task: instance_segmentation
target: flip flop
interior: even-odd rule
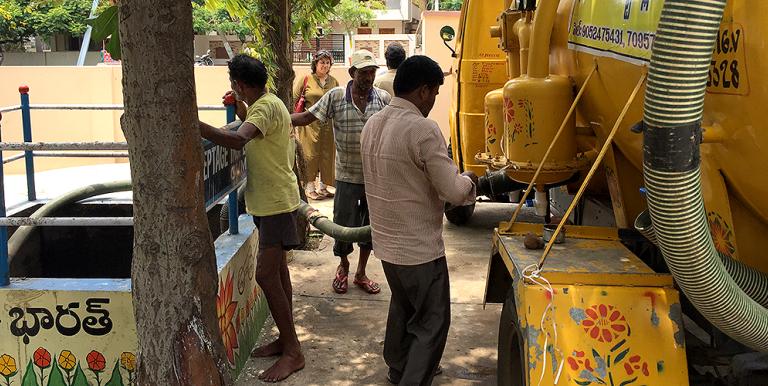
[[[336,276],[332,284],[334,291],[339,294],[345,294],[348,289],[348,274],[341,273],[337,268]]]
[[[334,193],[332,193],[326,189],[322,189],[316,192],[318,193],[318,194],[327,198],[332,198],[334,197]]]
[[[362,280],[354,279],[353,283],[365,291],[370,294],[378,294],[381,290],[379,284],[369,279]]]
[[[318,200],[322,197],[319,194],[314,191],[309,191],[305,192],[307,197],[312,200]]]

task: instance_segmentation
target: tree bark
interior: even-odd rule
[[[265,18],[269,22],[265,24],[276,27],[267,30],[265,36],[267,44],[272,47],[277,67],[275,83],[276,88],[275,93],[285,104],[289,111],[293,113],[293,97],[292,92],[295,75],[292,65],[292,39],[290,17],[291,13],[290,0],[266,0]],[[302,201],[307,201],[303,186],[304,174],[303,153],[297,140],[296,159],[294,163],[294,172],[297,177],[298,187]],[[297,221],[297,230],[302,248],[306,244],[309,227],[307,219],[300,216]]]
[[[291,112],[293,108],[292,88],[295,74],[292,67],[291,46],[292,42],[290,18],[290,0],[267,0],[268,5],[266,8],[265,18],[270,22],[266,25],[275,26],[266,32],[266,37],[267,43],[273,48],[277,66],[277,79],[275,79],[276,90],[276,94],[286,105]]]
[[[139,345],[138,385],[225,385],[231,382],[216,315],[217,274],[214,249],[204,209],[202,175],[202,154],[194,84],[192,12],[190,0],[122,0],[119,13],[123,66],[123,91],[125,110],[121,123],[129,148],[134,207],[134,246],[132,266],[132,290]]]

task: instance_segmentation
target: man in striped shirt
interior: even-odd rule
[[[335,88],[329,91],[306,112],[291,114],[293,126],[305,126],[319,119],[322,123],[332,119],[336,154],[336,192],[334,198],[334,222],[342,226],[357,227],[369,224],[368,211],[365,194],[360,151],[360,136],[365,124],[372,115],[380,111],[390,102],[391,96],[385,91],[373,86],[377,65],[372,53],[360,49],[353,54],[350,72],[352,79],[347,85]],[[334,291],[341,294],[347,292],[349,267],[348,255],[352,253],[353,247],[351,243],[336,241],[334,245],[334,254],[341,259],[333,284]],[[353,283],[372,295],[380,292],[379,284],[368,278],[365,270],[372,248],[371,243],[360,243],[359,260]]]
[[[399,67],[393,86],[396,96],[387,107],[370,119],[363,130],[361,148],[366,193],[369,204],[373,241],[377,256],[381,261],[392,293],[384,344],[384,357],[389,368],[388,381],[402,385],[430,385],[437,369],[446,343],[450,321],[450,299],[449,278],[442,235],[443,209],[446,201],[455,205],[474,203],[477,178],[471,171],[462,176],[453,162],[449,159],[445,140],[436,122],[426,118],[433,106],[444,76],[438,64],[426,56],[412,56]]]

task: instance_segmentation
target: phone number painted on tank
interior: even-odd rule
[[[747,75],[745,47],[745,40],[743,27],[737,23],[726,23],[721,25],[709,69],[707,85],[707,92],[715,94],[747,95],[749,92],[749,84]]]
[[[637,64],[646,64],[650,58],[651,50],[664,1],[654,0],[579,0],[574,3],[569,28],[568,47],[574,50],[586,52],[598,56],[612,57],[619,60]]]
[[[600,26],[584,24],[582,20],[579,20],[578,23],[573,23],[571,31],[574,37],[583,38],[595,41],[610,43],[620,46],[624,46],[624,31],[620,29],[614,28],[607,26]]]
[[[572,27],[572,35],[578,38],[584,38],[600,42],[611,43],[621,47],[629,47],[650,51],[655,37],[655,33],[629,30],[625,31],[621,29],[613,28],[606,26],[594,26],[583,24],[581,20],[577,23],[574,23]],[[626,40],[624,37],[626,34]]]

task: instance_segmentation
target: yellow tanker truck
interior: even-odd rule
[[[504,304],[499,329],[499,385],[768,385],[768,259],[762,250],[768,227],[768,153],[768,85],[764,78],[768,71],[768,0],[464,0],[458,32],[447,26],[440,32],[446,41],[454,40],[454,86],[451,116],[451,155],[461,169],[483,174],[478,190],[490,198],[507,194],[519,202],[511,219],[494,230],[485,301]],[[451,221],[462,222],[471,214],[472,208],[446,213]]]

